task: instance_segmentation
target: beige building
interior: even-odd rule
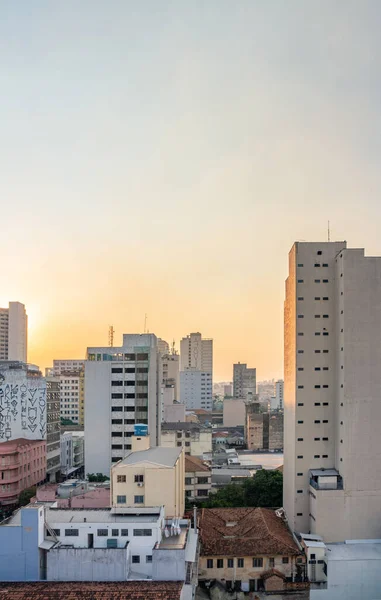
[[[256,393],[256,368],[248,368],[246,363],[238,363],[233,365],[233,396],[236,398],[242,398],[251,401],[255,399]]]
[[[190,368],[194,369],[198,371],[208,372],[212,374],[213,370],[213,339],[203,338],[202,337],[201,333],[196,332],[184,337],[180,342],[180,370],[183,371]]]
[[[187,422],[178,422],[174,423],[162,423],[161,432],[161,446],[171,448],[184,448],[185,454],[188,455],[202,457],[204,453],[212,452],[212,431],[211,427],[203,426],[197,423]]]
[[[245,425],[246,409],[245,401],[242,399],[235,398],[231,399],[224,399],[223,404],[223,427],[230,427],[243,426]]]
[[[9,302],[8,308],[0,308],[0,360],[20,361],[26,363],[27,359],[28,325],[28,319],[24,304],[17,302]]]
[[[253,403],[246,406],[246,440],[247,448],[253,450],[282,450],[284,445],[283,436],[284,438],[284,415],[280,412],[273,412],[259,413],[259,403]]]
[[[381,343],[381,258],[365,257],[363,249],[347,249],[346,242],[298,243],[294,244],[289,256],[289,275],[286,282],[285,321],[285,391],[284,505],[291,527],[297,531],[321,534],[325,542],[342,541],[346,539],[381,538],[380,508],[381,504],[381,464],[379,452],[379,425],[381,421]]]
[[[202,460],[197,457],[185,456],[185,496],[189,501],[194,500],[206,499],[211,491],[211,477],[212,475],[211,470]]]
[[[124,459],[112,466],[111,473],[111,504],[115,512],[121,512],[127,507],[143,508],[165,505],[166,517],[182,517],[184,513],[184,481],[185,477],[184,454],[182,448],[169,448],[157,447],[149,448],[149,437],[140,437],[132,436],[131,442],[133,450],[126,455]]]
[[[233,589],[245,591],[283,591],[302,587],[305,579],[305,556],[298,546],[283,519],[277,516],[274,510],[259,508],[217,508],[217,509],[201,509],[198,523],[201,546],[199,566],[199,581],[217,580],[229,590]]]

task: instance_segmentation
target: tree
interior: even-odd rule
[[[19,496],[19,505],[21,506],[25,506],[29,504],[32,497],[36,495],[36,488],[37,487],[33,486],[22,491]]]
[[[101,474],[103,473],[99,473],[93,474],[95,473],[89,474],[88,472],[87,477],[88,481],[91,482],[97,482],[101,483],[107,481],[109,481],[110,478],[108,476]]]

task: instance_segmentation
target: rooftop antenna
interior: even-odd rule
[[[328,242],[330,242],[330,223],[328,219]]]
[[[110,324],[109,329],[109,336],[108,334],[109,347],[113,347],[114,343],[114,335],[115,331],[112,324],[111,326]]]

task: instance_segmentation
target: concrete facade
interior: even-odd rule
[[[17,361],[12,362],[6,361],[0,361],[0,442],[23,438],[31,440],[37,440],[46,439],[46,383],[39,370],[36,366]]]
[[[8,505],[17,504],[19,495],[22,491],[43,481],[46,475],[46,440],[32,441],[24,439],[16,439],[16,440],[0,443],[0,505]]]
[[[59,377],[46,377],[47,407],[47,434],[46,438],[47,442],[47,475],[50,482],[55,482],[60,469],[61,459],[60,434],[60,384]]]
[[[83,372],[77,371],[62,371],[58,377],[60,385],[60,413],[61,419],[72,421],[75,424],[84,425],[83,421],[84,409],[83,405],[84,401],[84,376]]]
[[[0,308],[0,360],[20,361],[26,363],[27,359],[28,318],[26,313],[25,306],[19,302],[10,302],[7,308]]]
[[[284,380],[277,380],[275,384],[275,393],[276,405],[276,409],[283,410],[284,406]]]
[[[233,365],[233,394],[234,398],[242,398],[248,401],[254,400],[256,395],[256,368],[247,368],[247,364],[242,363],[238,363]]]
[[[53,548],[48,552],[47,567],[47,581],[126,581],[129,577],[130,563],[129,549],[107,548]]]
[[[180,394],[181,402],[185,404],[188,410],[195,409],[203,409],[208,411],[212,411],[213,405],[212,376],[210,372],[199,371],[189,367],[187,370],[180,372]]]
[[[295,243],[290,253],[289,274],[286,284],[285,323],[285,439],[284,462],[284,504],[291,526],[298,531],[310,531],[320,533],[326,542],[336,542],[356,538],[381,538],[380,504],[381,500],[381,464],[378,440],[381,417],[381,406],[379,399],[381,392],[381,347],[379,342],[381,332],[381,258],[365,257],[362,249],[347,249],[345,242]],[[318,469],[332,469],[337,472],[336,489],[321,488],[317,482],[310,486],[311,472]]]
[[[244,399],[234,398],[232,399],[225,399],[223,403],[223,423],[224,427],[245,426],[246,411],[246,407]]]
[[[213,339],[203,338],[202,337],[201,333],[192,333],[180,340],[180,371],[183,371],[189,368],[191,368],[197,371],[202,371],[210,373],[212,376],[213,370]]]
[[[200,424],[189,422],[183,423],[162,423],[161,444],[163,447],[176,448],[182,447],[187,455],[202,457],[204,453],[212,451],[212,428],[198,425]]]
[[[160,354],[157,347],[157,337],[152,334],[124,334],[123,345],[119,347],[88,348],[85,369],[85,473],[101,472],[108,476],[111,464],[120,461],[131,449],[130,439],[134,432],[135,423],[147,424],[150,436],[150,442],[152,446],[160,444],[160,425],[162,412],[161,401],[161,385],[162,379]]]
[[[84,370],[85,362],[83,359],[53,359],[53,375],[56,376],[60,375],[65,372],[80,372]]]

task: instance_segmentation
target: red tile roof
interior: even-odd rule
[[[196,457],[192,456],[187,456],[186,454],[185,459],[185,472],[209,472],[210,468],[204,464],[202,460]]]
[[[179,582],[128,581],[128,582],[54,582],[18,583],[0,583],[0,600],[180,600],[183,583]]]
[[[199,521],[201,548],[201,554],[205,556],[229,556],[292,555],[297,555],[301,553],[288,528],[282,519],[277,517],[274,510],[263,508],[216,508],[214,509],[202,509]]]

